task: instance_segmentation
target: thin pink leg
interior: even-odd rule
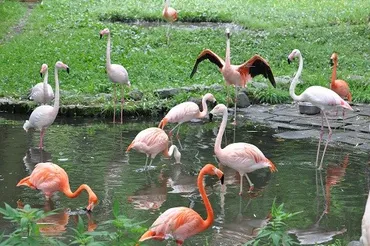
[[[114,85],[114,99],[113,103],[114,107],[113,114],[113,123],[115,123],[115,119],[116,107],[116,84],[114,83],[113,87]]]
[[[329,122],[326,115],[324,111],[323,112],[324,116],[327,123],[329,132],[328,134],[328,138],[325,146],[324,149],[321,160],[320,165],[318,169],[321,170],[322,168],[323,161],[327,147],[329,142],[330,142],[332,133],[331,126],[330,128]]]
[[[121,84],[121,124],[123,124],[123,114],[124,100],[124,91],[123,84]]]
[[[234,109],[234,120],[231,124],[235,125],[237,124],[236,119],[236,114],[237,100],[238,88],[235,84],[235,94]]]
[[[321,112],[321,117],[322,121],[320,135],[318,146],[316,160],[316,168],[318,164],[319,155],[320,151],[320,147],[323,136],[324,131],[323,127],[324,129],[323,122],[323,112],[321,109],[320,114]]]
[[[45,129],[43,128],[40,133],[40,137],[39,148],[42,149],[43,147],[43,140],[45,132]]]

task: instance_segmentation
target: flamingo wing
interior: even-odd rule
[[[276,87],[276,83],[271,69],[268,63],[265,59],[258,55],[255,55],[247,61],[241,65],[239,66],[238,70],[241,74],[243,76],[248,77],[248,75],[252,77],[254,77],[258,75],[262,75],[266,78],[268,78],[273,87]]]
[[[174,107],[169,111],[165,117],[166,118],[167,118],[169,122],[183,122],[188,121],[196,117],[196,115],[200,112],[199,108],[197,104],[193,102],[186,102],[179,104]]]
[[[68,184],[68,177],[63,169],[56,165],[52,163],[48,162],[49,163],[41,163],[37,164],[35,168],[31,174],[30,179],[31,183],[33,183],[36,188],[40,190],[47,190],[52,192],[55,191],[59,190],[62,179],[63,181],[65,178]]]
[[[206,49],[202,51],[198,57],[191,73],[190,77],[191,79],[196,72],[199,63],[207,59],[211,62],[218,66],[221,70],[222,69],[225,63],[223,59],[221,58],[216,54],[212,51],[208,49]]]
[[[52,114],[53,110],[53,107],[49,105],[40,105],[42,106],[38,106],[31,114],[29,120],[32,125],[40,129],[44,127],[48,127],[49,126],[54,122],[56,115],[55,116]]]

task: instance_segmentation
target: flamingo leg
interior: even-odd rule
[[[166,35],[167,40],[167,44],[169,45],[170,33],[170,24],[171,26],[170,22],[167,26]]]
[[[153,160],[153,158],[151,158],[148,168],[150,168],[152,164]]]
[[[249,191],[250,192],[254,189],[254,185],[251,181],[247,174],[247,172],[245,175],[248,181],[250,186]]]
[[[169,133],[169,136],[172,136],[173,131],[183,123],[182,122],[178,123]],[[178,133],[177,132],[177,134],[178,134]]]
[[[317,169],[321,170],[322,168],[322,166],[325,154],[328,144],[329,143],[331,139],[332,131],[328,120],[326,115],[324,111],[323,112],[324,116],[327,124],[328,125],[328,129],[329,131],[328,136],[323,152],[319,168]]]
[[[123,113],[124,101],[125,103],[124,98],[124,88],[122,83],[121,85],[121,115],[120,113],[121,119],[121,124],[123,124]]]
[[[229,108],[230,104],[229,106],[230,100],[229,89],[229,85],[226,85],[227,95],[227,108]]]
[[[345,132],[345,109],[343,108],[342,116],[343,118],[343,128]]]
[[[116,84],[112,85],[114,86],[114,97],[113,101],[114,99],[113,104],[114,109],[113,112],[113,123],[115,123],[115,119],[116,107]]]
[[[181,123],[178,127],[176,135],[176,138],[179,139],[179,132],[181,125]]]
[[[45,128],[42,128],[41,132],[40,130],[40,137],[39,148],[42,149],[43,149],[43,140],[45,132],[46,131]]]
[[[238,88],[235,84],[235,94],[234,109],[234,121],[230,124],[236,125],[236,113],[237,101],[238,89]]]
[[[241,196],[242,195],[243,187],[243,176],[244,175],[240,174],[240,190],[239,195]]]
[[[145,170],[147,166],[149,154],[148,156],[147,154],[146,159],[144,169]]]
[[[317,168],[319,156],[320,150],[321,141],[323,136],[324,131],[323,122],[323,110],[321,110],[320,113],[321,113],[321,117],[322,121],[320,135],[318,146],[316,158],[316,164],[315,164]]]

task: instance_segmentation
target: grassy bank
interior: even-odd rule
[[[171,43],[167,46],[165,33],[168,26],[161,19],[161,2],[128,0],[123,3],[117,0],[109,1],[77,1],[67,0],[57,1],[45,0],[42,5],[35,7],[23,32],[0,47],[0,76],[0,96],[25,97],[31,86],[40,81],[38,72],[42,63],[47,63],[52,67],[56,60],[61,60],[70,66],[71,70],[70,76],[64,73],[60,75],[63,104],[77,103],[84,104],[104,104],[107,109],[111,108],[111,101],[96,95],[100,93],[112,93],[113,88],[105,73],[105,59],[106,39],[99,40],[99,30],[109,26],[112,33],[112,62],[124,65],[128,71],[132,85],[131,89],[125,89],[126,95],[136,87],[145,94],[140,102],[129,101],[127,107],[131,109],[156,107],[160,104],[171,106],[192,96],[198,97],[206,91],[194,93],[179,93],[174,100],[161,101],[153,91],[162,88],[189,86],[194,84],[211,85],[216,83],[224,84],[222,77],[215,65],[205,62],[200,65],[197,73],[193,79],[188,78],[195,60],[201,49],[210,48],[224,58],[225,48],[225,24],[205,25],[201,27],[193,27],[189,24],[176,23],[171,30]],[[305,82],[297,87],[298,92],[313,84],[328,86],[331,73],[329,62],[330,55],[334,50],[339,53],[338,77],[349,81],[355,102],[370,102],[370,78],[369,49],[370,31],[368,20],[367,1],[357,1],[349,7],[347,1],[289,1],[247,1],[222,1],[210,0],[201,2],[195,1],[172,1],[172,5],[179,10],[179,20],[190,21],[234,22],[230,26],[232,30],[231,45],[232,59],[237,65],[257,53],[269,61],[275,76],[292,76],[297,68],[298,64],[287,65],[286,58],[293,48],[299,48],[306,59],[301,79]],[[289,84],[279,83],[277,89],[258,89],[249,84],[249,94],[259,101],[272,103],[290,102],[288,91]],[[218,101],[225,102],[225,91],[214,92]],[[149,20],[153,23],[139,24],[135,20]],[[256,77],[256,81],[267,82],[262,77]],[[54,84],[53,76],[50,76],[49,83]],[[120,20],[127,22],[109,22]]]
[[[3,0],[5,1],[0,1],[0,41],[9,33],[7,32],[11,32],[11,27],[16,24],[19,19],[23,16],[26,11],[27,6],[23,4],[18,1]],[[1,46],[1,41],[0,44]]]

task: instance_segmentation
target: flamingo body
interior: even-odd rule
[[[198,176],[197,184],[207,212],[207,216],[206,221],[196,212],[192,209],[185,207],[180,207],[170,208],[160,215],[147,232],[143,234],[139,241],[144,241],[149,239],[153,239],[162,241],[168,238],[174,238],[178,246],[182,245],[185,239],[205,230],[211,226],[214,220],[213,210],[205,191],[203,181],[205,175],[216,175],[223,183],[223,172],[210,164],[208,164],[203,167]]]
[[[30,97],[30,99],[40,104],[46,104],[51,102],[54,97],[54,93],[52,88],[48,82],[48,65],[43,63],[40,72],[41,78],[44,73],[44,81],[35,85],[31,90]]]
[[[173,8],[166,5],[168,4],[165,4],[165,6],[162,12],[162,15],[165,20],[171,23],[176,21],[178,17],[177,15],[177,11]]]
[[[108,79],[114,83],[130,85],[130,82],[128,78],[128,73],[126,69],[121,65],[117,64],[112,64],[108,67],[107,68]]]
[[[338,61],[338,55],[335,53],[333,53],[330,60],[333,67],[332,76],[330,86],[331,90],[335,91],[340,97],[344,99],[347,98],[347,99],[350,103],[352,100],[352,96],[350,92],[349,86],[347,82],[343,80],[337,79],[337,74],[336,76]]]
[[[91,211],[99,199],[97,197],[90,187],[84,184],[79,187],[74,193],[71,192],[69,183],[69,179],[67,174],[64,169],[53,163],[48,162],[46,163],[40,163],[36,165],[34,170],[32,171],[31,175],[21,180],[17,185],[18,186],[24,185],[29,187],[33,189],[38,189],[42,191],[47,199],[51,199],[50,198],[54,192],[60,191],[64,193],[67,197],[73,198],[77,197],[84,189],[88,192],[89,196],[89,203],[87,207],[87,210]]]
[[[252,190],[254,186],[247,175],[249,173],[259,169],[268,167],[272,173],[273,172],[277,171],[275,165],[268,159],[264,155],[257,147],[251,144],[245,143],[235,143],[227,145],[225,148],[221,148],[221,143],[224,132],[226,127],[228,114],[227,107],[223,104],[219,104],[209,113],[216,115],[221,115],[223,116],[220,128],[215,142],[214,151],[221,164],[229,167],[239,172],[241,178],[240,189],[239,195],[243,194],[242,193],[242,184],[243,176],[246,176],[250,185],[250,190]]]

